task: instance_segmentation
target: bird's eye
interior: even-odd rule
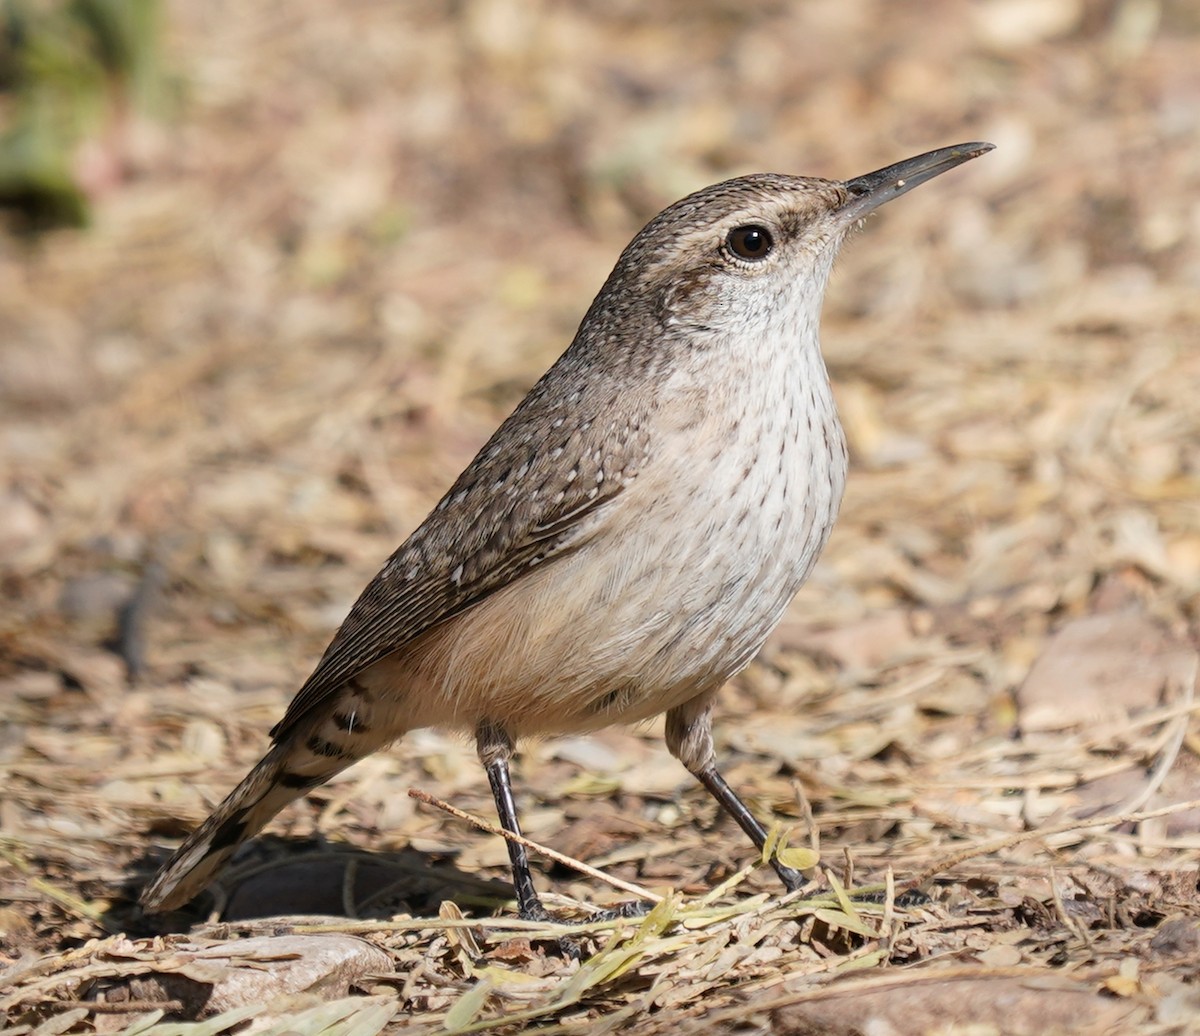
[[[765,227],[758,225],[744,225],[731,230],[726,239],[727,248],[739,258],[750,261],[760,261],[770,254],[774,246],[773,237]]]

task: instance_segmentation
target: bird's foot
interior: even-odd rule
[[[644,917],[651,911],[651,904],[644,901],[629,901],[612,908],[601,910],[582,919],[577,923],[603,922]]]
[[[772,864],[788,893],[797,892],[806,889],[810,889],[810,895],[815,889],[816,883],[805,877],[802,872],[773,860]]]
[[[583,918],[571,919],[556,918],[547,911],[540,900],[522,904],[518,915],[521,919],[540,923],[581,924],[638,918],[646,915],[650,909],[650,905],[640,901],[632,901],[620,904],[616,907],[598,911]],[[547,942],[556,946],[561,954],[568,959],[579,960],[583,957],[582,947],[578,939],[568,936],[560,936],[541,939],[534,937],[532,941]]]
[[[895,895],[893,901],[895,906],[902,908],[910,908],[928,905],[932,900],[926,893],[914,888],[899,890]],[[852,901],[876,904],[883,904],[886,899],[886,890],[874,890],[869,892],[849,892]]]

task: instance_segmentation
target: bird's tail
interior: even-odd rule
[[[162,912],[181,906],[205,888],[242,842],[256,834],[284,806],[325,781],[354,761],[354,757],[326,755],[300,750],[304,760],[297,759],[296,745],[285,742],[274,746],[217,808],[207,820],[189,836],[141,895],[140,903],[147,912]]]

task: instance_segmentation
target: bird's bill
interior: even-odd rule
[[[940,174],[993,149],[995,145],[985,142],[971,142],[931,151],[849,180],[843,184],[851,197],[837,212],[848,224],[861,219],[880,206]]]

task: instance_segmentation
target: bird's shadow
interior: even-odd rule
[[[248,844],[210,888],[182,908],[159,915],[145,915],[133,902],[168,855],[165,851],[149,850],[131,864],[124,904],[114,903],[105,918],[107,925],[134,935],[178,934],[215,919],[225,923],[255,927],[254,922],[268,917],[285,924],[287,918],[315,916],[361,920],[387,919],[403,913],[415,917],[437,917],[442,903],[452,899],[466,915],[488,916],[513,899],[512,884],[460,870],[446,854],[432,854],[408,848],[392,852],[370,852],[322,841],[263,836]]]

